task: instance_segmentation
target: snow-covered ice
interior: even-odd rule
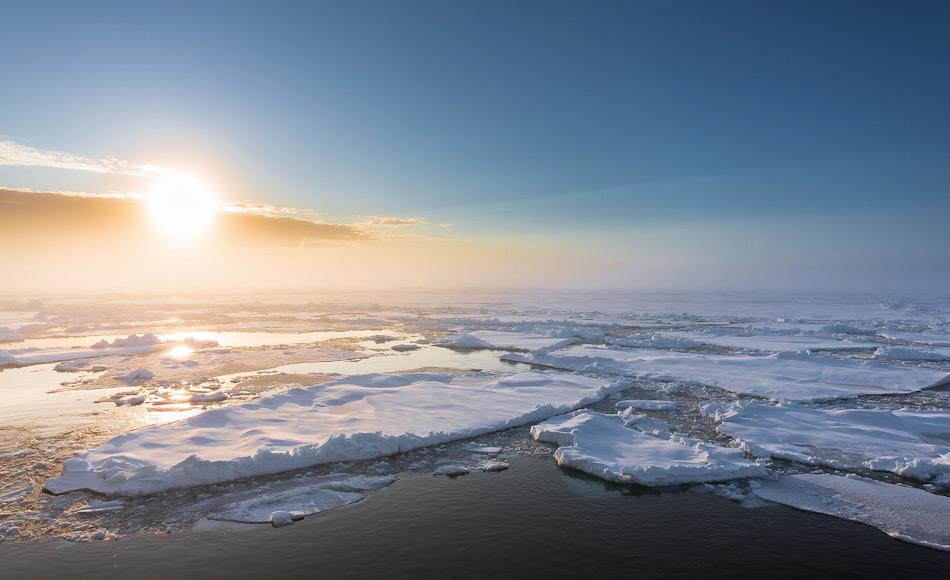
[[[862,341],[839,340],[810,335],[758,334],[724,334],[702,333],[674,333],[671,337],[698,343],[749,350],[777,352],[791,352],[803,350],[827,350],[868,349],[876,347],[877,343]]]
[[[652,486],[661,486],[765,476],[766,471],[764,467],[743,457],[740,450],[721,447],[678,436],[667,439],[655,437],[626,427],[620,423],[617,416],[611,416],[586,410],[581,410],[545,421],[530,428],[533,439],[559,445],[554,457],[558,464],[614,482]]]
[[[860,477],[823,474],[786,475],[774,481],[766,481],[752,492],[760,498],[804,510],[838,517],[871,525],[900,540],[950,552],[950,497],[933,494],[919,489],[872,480]]]
[[[706,404],[703,411],[720,422],[719,431],[735,439],[741,447],[758,457],[772,457],[839,469],[887,471],[908,478],[950,487],[950,413],[859,409],[828,410],[790,405],[774,406],[748,401],[724,406],[716,403]]]
[[[142,495],[168,489],[212,483],[334,462],[369,459],[539,421],[599,400],[623,387],[606,379],[536,371],[508,375],[422,373],[358,375],[310,387],[289,390],[248,403],[213,409],[171,424],[137,430],[115,437],[96,448],[65,461],[63,476],[50,480],[45,487],[54,494],[84,488],[108,494]]]
[[[836,358],[800,352],[787,352],[764,356],[685,353],[643,349],[606,348],[592,345],[577,345],[554,351],[527,355],[513,354],[503,355],[504,360],[523,362],[569,370],[672,381],[677,380],[704,384],[743,394],[778,400],[808,401],[855,397],[864,394],[908,393],[950,382],[950,374],[944,371],[897,366],[879,362]]]
[[[487,330],[479,330],[460,334],[438,344],[442,346],[462,349],[473,348],[478,348],[502,350],[525,351],[548,350],[560,348],[578,342],[578,338],[573,336],[569,337],[557,337],[511,332]]]
[[[155,374],[147,369],[141,368],[135,370],[119,374],[112,377],[116,380],[132,384],[135,383],[146,381],[155,377]]]
[[[898,346],[881,346],[874,351],[874,358],[881,360],[906,361],[950,361],[950,347],[932,347],[925,350],[917,348]]]

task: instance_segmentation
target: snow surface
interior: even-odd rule
[[[213,409],[171,424],[147,428],[120,435],[87,452],[80,453],[65,462],[63,475],[47,482],[46,489],[56,494],[84,488],[108,494],[143,495],[168,489],[200,485],[336,462],[372,459],[542,420],[600,400],[624,386],[602,379],[551,372],[530,371],[511,375],[420,373],[362,375],[274,394],[251,402]]]
[[[725,406],[715,403],[704,405],[703,411],[720,422],[719,431],[736,439],[741,447],[757,457],[771,457],[841,469],[867,469],[892,472],[903,477],[950,487],[950,413],[855,409],[833,410],[794,406],[772,406],[750,401]]]
[[[522,362],[569,370],[672,381],[686,381],[700,383],[739,393],[778,400],[809,401],[856,397],[863,394],[908,393],[950,382],[950,374],[940,371],[891,365],[878,362],[836,358],[804,353],[781,353],[765,356],[686,353],[641,349],[606,348],[592,345],[578,345],[555,351],[526,355],[510,354],[502,356],[503,360]]]
[[[950,552],[950,497],[935,495],[919,489],[852,476],[842,476],[826,474],[803,474],[782,477],[774,481],[764,481],[762,486],[752,490],[757,497],[800,509],[864,523],[876,527],[896,539]]]
[[[527,352],[531,351],[557,349],[578,342],[578,337],[554,337],[541,335],[487,330],[480,330],[457,335],[438,345],[453,348],[477,348],[522,351]]]
[[[744,335],[725,334],[685,333],[676,333],[670,338],[675,339],[692,341],[699,343],[750,350],[777,352],[793,352],[803,350],[832,350],[855,349],[870,349],[876,347],[878,343],[830,339],[809,335],[759,334]]]
[[[741,450],[725,448],[678,436],[659,438],[626,427],[618,421],[618,417],[585,410],[581,410],[546,421],[531,428],[531,436],[536,440],[560,445],[554,455],[557,463],[613,482],[651,486],[661,486],[765,476],[765,467],[743,458]]]

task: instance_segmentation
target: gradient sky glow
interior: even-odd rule
[[[950,6],[945,2],[445,2],[7,2],[0,45],[0,141],[88,158],[196,169],[214,182],[227,200],[311,209],[322,219],[353,224],[374,216],[405,216],[427,221],[411,231],[536,249],[569,250],[576,262],[607,263],[590,281],[607,286],[774,287],[945,291],[950,285]],[[0,187],[109,193],[141,189],[139,176],[0,164]]]

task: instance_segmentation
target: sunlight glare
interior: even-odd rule
[[[214,192],[208,184],[190,175],[176,174],[159,180],[152,188],[148,197],[148,204],[151,217],[156,226],[165,233],[175,238],[185,238],[192,237],[207,229],[213,219],[217,206]]]

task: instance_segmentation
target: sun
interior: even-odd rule
[[[175,238],[187,238],[196,236],[207,229],[213,220],[217,206],[215,195],[211,186],[196,177],[182,174],[177,174],[163,178],[155,183],[148,195],[148,206],[152,220],[162,232]]]

